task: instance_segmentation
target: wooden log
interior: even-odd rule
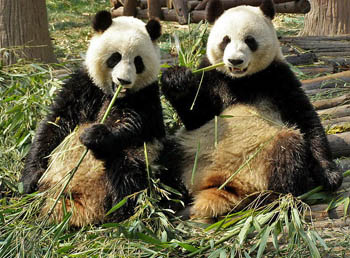
[[[343,93],[345,89],[345,87],[338,87],[336,88],[325,88],[309,90],[306,90],[305,93],[310,96],[324,96],[328,95],[328,97],[333,96],[335,96],[335,94]]]
[[[320,60],[325,62],[326,64],[330,64],[341,71],[345,71],[350,70],[350,58],[338,57],[332,57],[334,58],[326,57],[321,57]]]
[[[177,18],[176,13],[174,9],[162,8],[161,11],[163,19],[164,20],[169,21],[173,21],[177,22],[178,21]],[[137,13],[136,17],[140,19],[148,19],[148,14],[147,9],[145,9],[137,8]],[[112,11],[113,18],[114,17],[122,16],[124,7],[119,7],[118,9]]]
[[[147,11],[148,17],[148,19],[155,18],[163,19],[162,18],[161,4],[160,0],[147,0],[147,7],[148,13]]]
[[[230,0],[231,3],[228,8],[224,8],[226,9],[242,5],[244,5],[258,6],[261,4],[261,0]],[[206,5],[209,0],[204,0],[202,1],[198,1],[198,4],[195,10],[205,10]],[[278,4],[292,2],[297,2],[294,0],[274,0],[274,2],[276,5]]]
[[[350,124],[350,118],[348,115],[347,117],[343,117],[337,118],[326,120],[322,120],[322,125],[325,127],[330,127],[338,125],[340,126],[343,125],[343,126],[348,125]]]
[[[339,52],[333,51],[327,52],[319,51],[321,52],[316,51],[316,52],[314,51],[317,56],[319,57],[323,56],[324,58],[325,56],[332,57],[337,57],[350,56],[350,51]]]
[[[317,57],[314,53],[310,52],[306,52],[308,53],[304,53],[295,55],[290,55],[285,57],[286,61],[293,65],[305,65],[312,64],[315,62],[317,62]]]
[[[327,211],[328,205],[329,204],[319,204],[317,205],[312,205],[311,208],[312,219],[318,221],[324,220],[329,218],[330,219],[339,219],[344,218],[345,213],[344,212],[344,204],[340,205],[337,207],[333,209]],[[349,216],[350,214],[350,209],[348,209],[346,216]]]
[[[302,80],[302,87],[306,90],[311,90],[321,88],[334,88],[340,86],[344,86],[345,83],[349,83],[350,81],[350,71],[340,72],[342,73],[333,74],[308,80]]]
[[[134,16],[135,18],[137,11],[136,9],[137,5],[137,0],[125,0],[124,4],[124,8],[123,15],[126,16]]]
[[[350,35],[340,35],[336,36],[308,36],[294,37],[296,36],[290,37],[281,37],[280,40],[281,42],[288,43],[294,43],[302,41],[343,41],[350,41]]]
[[[346,156],[350,156],[350,132],[343,132],[345,133],[341,133],[332,135],[327,135],[333,157],[333,158],[337,158]]]
[[[335,68],[333,66],[321,65],[317,65],[319,66],[314,66],[298,67],[299,70],[306,74],[324,74],[333,73],[335,72]]]
[[[317,111],[317,112],[319,115],[321,117],[326,120],[329,119],[331,119],[343,117],[350,116],[350,104],[346,104],[348,105],[337,106],[339,107],[334,107]]]
[[[321,110],[330,108],[350,103],[350,94],[346,94],[335,98],[329,99],[324,99],[316,101],[315,101],[312,103],[316,110]]]
[[[188,14],[187,2],[184,1],[186,0],[173,0],[173,4],[177,17],[179,24],[187,24],[188,22],[189,15]]]

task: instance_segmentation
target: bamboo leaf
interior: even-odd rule
[[[320,237],[318,233],[314,231],[311,231],[311,232],[313,235],[319,242],[324,248],[326,250],[328,250],[329,249],[324,240]]]
[[[190,252],[195,252],[199,250],[195,247],[187,243],[180,242],[176,242],[177,244],[186,250]]]
[[[242,245],[243,244],[245,240],[249,230],[250,230],[252,222],[253,217],[251,216],[249,217],[248,217],[246,221],[245,222],[245,223],[238,236],[239,244],[240,245]]]
[[[126,197],[124,198],[118,203],[114,206],[107,212],[105,216],[108,216],[109,215],[123,206],[127,202],[128,198]]]
[[[257,254],[257,258],[263,257],[262,256],[266,247],[267,241],[271,231],[271,227],[269,226],[267,226],[264,230],[264,231],[261,237],[259,248]]]

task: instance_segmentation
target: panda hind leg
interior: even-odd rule
[[[269,162],[270,160],[269,167],[270,174],[268,184],[268,189],[280,193],[290,193],[296,196],[301,194],[308,190],[311,181],[307,164],[307,147],[302,135],[299,131],[291,129],[284,129],[278,133],[274,140],[273,147],[270,153]]]
[[[213,219],[217,217],[228,213],[240,203],[241,199],[239,196],[232,192],[214,187],[213,188],[209,188],[198,192],[194,197],[194,202],[190,212],[191,214],[191,218],[201,222],[209,223],[213,222]]]

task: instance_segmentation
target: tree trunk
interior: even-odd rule
[[[310,0],[311,4],[311,11],[305,15],[305,21],[304,30],[299,34],[304,35],[329,35],[329,36],[345,34],[350,34],[350,0]]]
[[[48,23],[46,5],[45,0],[0,0],[0,62],[4,64],[12,64],[16,62],[18,58],[23,58],[31,60],[36,60],[47,63],[54,62],[58,62],[54,54],[48,30]]]

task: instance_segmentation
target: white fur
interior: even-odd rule
[[[272,21],[264,15],[259,7],[245,6],[238,7],[229,9],[222,14],[215,23],[209,35],[207,46],[207,54],[209,61],[213,64],[224,62],[226,66],[217,69],[232,77],[241,77],[251,75],[264,69],[274,60],[284,60],[282,54],[275,30]],[[234,67],[227,59],[241,59],[245,62],[234,68],[247,69],[245,73],[236,73],[230,72],[229,67]],[[257,41],[259,45],[257,51],[252,52],[244,41],[247,35],[253,36]],[[232,40],[226,47],[223,54],[219,47],[221,42],[226,35]]]
[[[113,94],[112,83],[119,84],[118,78],[129,81],[132,84],[125,86],[133,91],[136,91],[156,81],[160,67],[160,57],[159,48],[155,41],[153,43],[145,27],[145,23],[138,19],[131,17],[118,17],[113,20],[112,24],[107,30],[102,33],[96,33],[91,40],[87,51],[85,63],[89,74],[95,84],[108,94]],[[115,52],[119,52],[122,56],[121,61],[112,69],[108,68],[106,62],[109,57]],[[142,57],[145,69],[141,74],[136,74],[136,69],[134,64],[134,60],[137,55]]]

